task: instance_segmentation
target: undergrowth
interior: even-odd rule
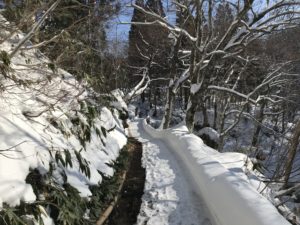
[[[36,224],[40,225],[44,225],[40,215],[50,214],[56,225],[94,225],[102,213],[114,198],[120,184],[120,178],[123,171],[127,168],[129,159],[127,150],[128,144],[120,151],[120,154],[116,161],[111,164],[115,171],[115,172],[113,177],[108,177],[101,173],[103,179],[100,185],[90,186],[90,188],[92,195],[88,198],[81,198],[77,189],[76,189],[66,182],[62,185],[55,182],[52,176],[52,170],[50,169],[48,173],[42,176],[37,169],[33,170],[27,175],[26,182],[32,185],[34,192],[38,199],[33,203],[27,203],[23,202],[17,207],[10,207],[4,203],[2,211],[0,211],[0,225],[32,225]]]

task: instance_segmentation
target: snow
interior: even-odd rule
[[[177,159],[162,141],[153,138],[146,133],[142,125],[142,120],[138,120],[134,122],[131,122],[129,131],[131,135],[138,138],[143,144],[143,165],[146,169],[146,180],[141,208],[137,223],[139,225],[145,224],[152,225],[175,225],[180,224],[189,225],[196,224],[207,225],[211,224],[207,216],[207,210],[202,200],[190,184],[190,181],[178,163]]]
[[[47,215],[41,214],[41,215],[44,225],[55,225],[52,219],[50,219],[52,218]],[[36,224],[38,225],[37,222]]]
[[[22,119],[15,116],[8,111],[8,105],[1,100],[1,105],[5,106],[0,109],[1,116],[0,117],[0,149],[4,150],[14,146],[11,150],[5,151],[0,155],[0,179],[1,183],[0,188],[0,208],[3,202],[6,202],[13,206],[19,205],[21,200],[27,202],[33,202],[36,198],[30,185],[26,184],[25,180],[30,168],[45,167],[42,163],[46,160],[49,160],[49,156],[41,139],[32,127],[28,126]]]
[[[62,172],[66,174],[66,181],[80,192],[80,196],[87,198],[91,195],[89,185],[97,185],[103,181],[99,171],[109,176],[113,175],[114,171],[109,165],[117,158],[120,150],[126,144],[127,139],[116,110],[98,106],[97,104],[89,100],[90,91],[83,83],[79,83],[72,75],[61,69],[53,71],[48,68],[49,60],[38,50],[32,49],[17,53],[12,59],[10,76],[20,82],[24,82],[24,86],[11,79],[5,79],[1,74],[1,89],[0,108],[0,211],[4,202],[13,207],[19,205],[21,201],[29,203],[33,202],[37,199],[30,184],[26,183],[25,179],[32,170],[37,169],[42,175],[48,172],[50,163],[54,165],[53,177],[58,184],[64,183]],[[93,119],[93,123],[90,127],[90,140],[85,140],[85,147],[81,143],[76,132],[82,135],[83,127],[89,126],[88,119],[88,110],[80,107],[82,103],[86,108],[87,102],[101,113]],[[14,43],[18,43],[24,35],[17,32],[14,36],[0,45],[0,49],[11,53]],[[90,177],[81,171],[74,151],[80,152],[82,157],[87,163],[90,169]],[[73,166],[64,166],[59,162],[55,162],[55,154],[59,153],[65,159],[65,152],[69,150]],[[120,102],[121,92],[114,92],[118,103],[121,107],[125,107],[124,102]],[[82,126],[75,126],[72,121],[76,117]],[[52,224],[51,218],[45,218],[46,224]],[[107,130],[106,135],[103,134],[103,128]],[[0,20],[4,19],[0,15]]]
[[[281,216],[273,205],[254,188],[253,184],[262,186],[261,183],[254,183],[255,179],[250,179],[245,175],[243,170],[246,160],[247,160],[243,154],[235,153],[219,153],[205,145],[202,140],[195,135],[188,133],[186,126],[182,124],[167,130],[155,130],[149,126],[143,120],[143,128],[141,132],[145,132],[150,136],[149,140],[152,142],[162,141],[169,151],[169,154],[174,156],[177,160],[178,166],[184,171],[187,178],[190,182],[190,186],[203,201],[208,208],[210,217],[211,224],[232,225],[270,225],[286,225],[290,224]],[[159,167],[158,171],[163,170]],[[184,189],[179,192],[185,192]]]
[[[124,100],[127,101],[131,100],[132,98],[141,94],[147,87],[149,82],[150,82],[150,78],[148,77],[147,72],[144,72],[143,77],[139,83],[133,88],[131,90],[125,97],[124,95]],[[146,84],[144,84],[146,79],[147,79]]]
[[[34,202],[39,196],[35,196],[31,185],[24,181],[31,170],[36,169],[42,174],[49,172],[49,163],[54,163],[55,167],[53,174],[55,181],[60,184],[64,182],[61,173],[65,171],[67,182],[77,189],[82,197],[88,198],[91,194],[89,186],[101,183],[102,178],[98,171],[110,176],[114,173],[113,169],[107,165],[117,158],[119,151],[126,143],[126,137],[116,111],[103,107],[100,115],[94,121],[94,125],[91,129],[91,139],[83,147],[77,136],[72,133],[73,126],[72,118],[77,117],[82,124],[89,126],[87,117],[81,110],[79,106],[82,101],[87,99],[89,94],[84,84],[77,82],[72,75],[59,68],[56,73],[47,67],[49,60],[37,50],[29,50],[13,57],[11,65],[14,77],[26,85],[16,85],[15,81],[1,78],[1,84],[5,88],[1,93],[0,106],[0,210],[4,202],[13,207],[19,205],[21,201],[28,203]],[[143,164],[146,169],[146,182],[142,205],[138,220],[138,224],[158,225],[195,224],[207,225],[211,224],[230,225],[282,225],[289,224],[277,211],[275,207],[258,192],[266,188],[252,173],[249,177],[247,165],[249,161],[245,155],[237,153],[225,153],[221,154],[206,146],[200,138],[188,132],[185,126],[181,124],[172,129],[156,131],[140,120],[130,123],[130,132],[142,142],[144,147],[143,158]],[[64,156],[64,150],[70,151],[74,167],[64,167],[59,163],[55,163],[51,156],[58,152]],[[83,158],[87,160],[91,174],[90,178],[79,170],[79,164],[76,160],[75,151],[80,151]],[[24,35],[17,32],[11,39],[1,44],[0,49],[8,52],[12,51],[13,44],[17,44]],[[120,110],[127,110],[126,104],[123,100],[124,94],[116,89],[112,94],[117,100],[111,105]],[[128,100],[141,89],[146,77],[145,75],[140,83],[127,98]],[[206,134],[214,139],[218,138],[217,132],[207,129],[199,131]],[[46,214],[41,214],[45,225],[54,225],[53,220]],[[101,129],[112,130],[101,140],[96,131]],[[192,84],[191,89],[192,93],[196,93],[199,89],[199,84]],[[184,80],[189,76],[187,69],[178,81]],[[8,35],[6,31],[0,31],[0,35]],[[210,86],[212,90],[220,87]],[[59,128],[51,122],[55,121]]]
[[[201,87],[201,84],[192,84],[191,87],[191,93],[194,94],[198,92]]]
[[[119,110],[124,110],[128,111],[127,105],[124,100],[123,97],[124,99],[124,94],[121,90],[117,89],[111,92],[111,94],[115,97],[116,101],[114,101],[110,104],[114,107]]]
[[[205,127],[203,128],[197,132],[196,132],[198,136],[200,136],[204,134],[206,135],[212,140],[217,143],[219,142],[220,135],[219,134],[217,131],[210,127]]]

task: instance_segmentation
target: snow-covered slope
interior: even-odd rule
[[[183,169],[187,171],[197,190],[199,195],[202,196],[211,214],[211,220],[213,224],[222,225],[277,225],[286,225],[290,224],[281,216],[273,205],[254,188],[252,181],[242,174],[242,168],[245,163],[245,156],[237,153],[219,153],[206,146],[201,139],[194,135],[189,133],[185,125],[179,125],[174,128],[166,130],[156,130],[151,127],[144,121],[143,125],[146,132],[152,137],[163,141],[177,158]]]
[[[83,84],[79,83],[72,75],[61,69],[53,67],[49,60],[37,50],[23,50],[11,59],[9,72],[5,74],[0,72],[0,85],[1,89],[0,98],[0,209],[6,204],[13,207],[19,205],[21,201],[27,203],[33,202],[38,199],[43,200],[46,196],[36,196],[31,185],[25,181],[29,173],[36,169],[41,175],[50,174],[49,184],[62,185],[68,183],[79,191],[80,196],[86,198],[92,195],[89,187],[100,183],[102,179],[100,174],[113,175],[113,170],[110,165],[118,157],[120,149],[125,145],[127,140],[116,110],[101,106],[93,100],[92,91]],[[4,54],[9,53],[23,37],[23,33],[18,32],[9,39],[0,45],[0,51]],[[8,31],[0,30],[1,37],[10,35]],[[1,23],[6,21],[0,16]]]

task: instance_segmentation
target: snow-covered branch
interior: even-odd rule
[[[148,69],[146,68],[144,68],[144,71],[143,76],[140,82],[133,88],[132,89],[124,98],[125,103],[126,102],[130,102],[129,101],[136,96],[140,95],[148,86],[150,82],[150,79],[148,73]]]
[[[34,25],[31,29],[25,36],[17,45],[14,49],[10,54],[10,58],[12,58],[17,52],[24,44],[26,42],[35,34],[44,22],[45,20],[48,16],[58,5],[61,0],[56,0],[43,15]]]

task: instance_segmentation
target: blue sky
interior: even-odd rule
[[[119,23],[122,22],[130,22],[132,16],[133,10],[131,7],[127,7],[126,5],[130,5],[130,0],[121,0],[122,4],[121,10],[120,14],[111,21],[109,23],[109,28],[107,33],[108,37],[108,39],[114,41],[112,40],[125,41],[128,39],[128,34],[130,27],[130,25],[124,25]]]
[[[131,0],[120,0],[122,4],[122,9],[119,15],[111,21],[109,23],[110,28],[109,28],[107,33],[109,41],[116,41],[120,42],[129,40],[128,39],[128,33],[130,29],[130,25],[126,24],[127,25],[121,24],[119,23],[122,22],[130,22],[132,17],[133,9],[132,7],[129,7]],[[174,11],[171,10],[171,0],[162,0],[163,2],[165,13],[172,19],[170,20],[174,20]],[[125,6],[128,5],[128,7]]]
[[[128,34],[130,27],[130,25],[128,25],[120,24],[121,20],[123,22],[130,22],[132,16],[133,8],[129,7],[131,1],[135,2],[135,0],[118,0],[121,2],[122,6],[122,10],[120,14],[109,23],[110,27],[108,30],[107,34],[108,36],[108,40],[113,41],[121,42],[129,40],[128,39]],[[165,12],[167,15],[171,23],[175,23],[175,19],[174,6],[172,10],[172,0],[162,0],[164,7]],[[254,9],[258,10],[259,11],[266,7],[266,0],[256,0],[255,3]],[[274,3],[274,0],[269,0],[270,4]],[[125,6],[128,5],[128,7]]]

